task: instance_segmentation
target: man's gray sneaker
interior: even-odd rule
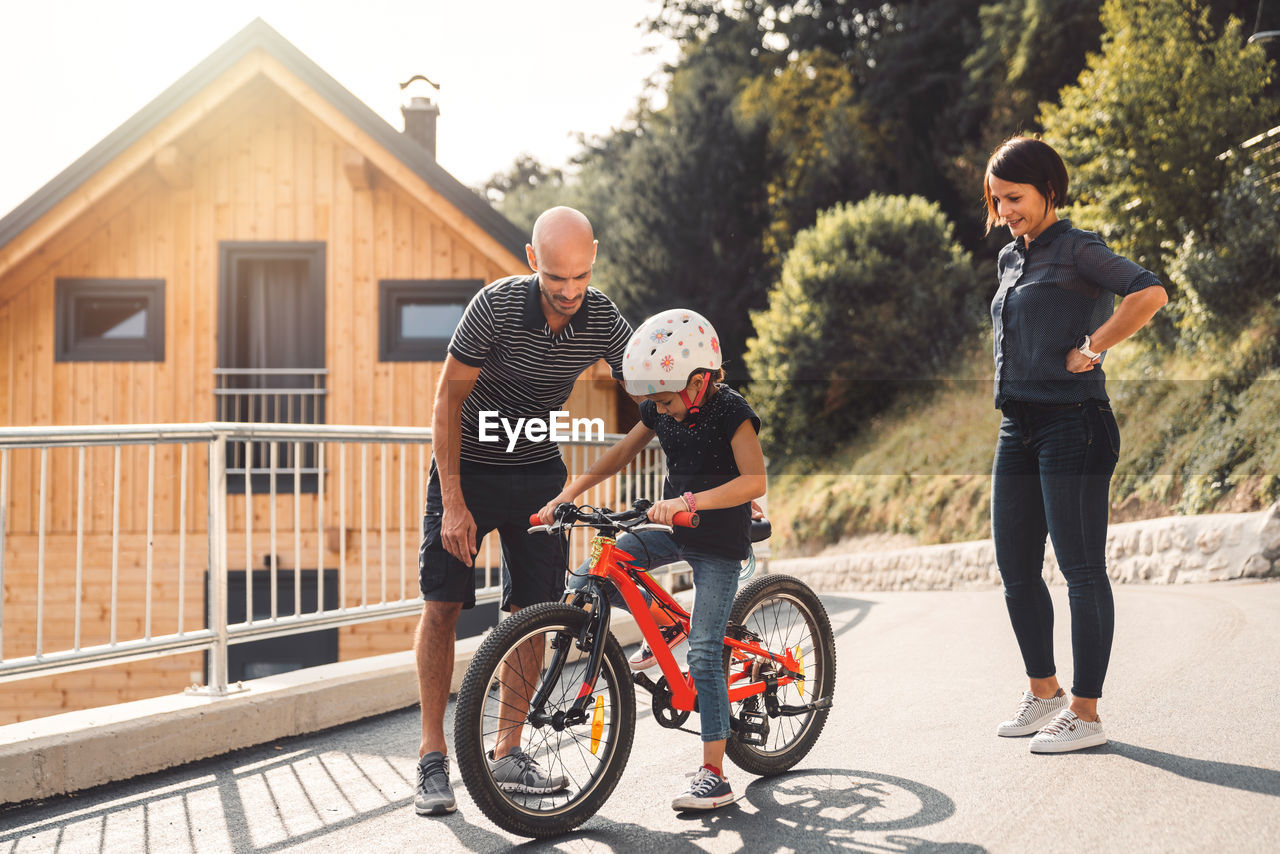
[[[418,815],[443,815],[456,810],[456,801],[449,782],[448,759],[442,752],[430,752],[420,759],[417,768],[417,782],[415,804],[415,809]]]
[[[1029,690],[1025,692],[1013,717],[999,724],[997,728],[997,735],[1007,737],[1022,736],[1037,732],[1060,712],[1068,707],[1069,699],[1060,688],[1058,695],[1049,699],[1038,698]]]
[[[530,757],[522,749],[518,748],[508,755],[496,760],[490,754],[487,759],[491,773],[495,781],[503,791],[535,794],[545,794],[555,792],[568,787],[568,779],[562,775],[549,775],[543,771],[536,761]]]

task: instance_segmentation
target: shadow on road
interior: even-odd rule
[[[1101,752],[1108,752],[1193,780],[1256,793],[1280,797],[1280,771],[1269,769],[1210,760],[1191,758],[1115,741],[1110,741]]]
[[[820,597],[832,624],[833,636],[838,638],[859,625],[868,615],[875,602],[843,596],[825,594]]]
[[[519,847],[521,851],[578,850],[585,841],[590,851],[632,851],[637,839],[644,839],[646,848],[675,854],[705,852],[705,842],[715,839],[719,851],[726,840],[741,839],[738,851],[765,851],[784,849],[799,851],[830,850],[885,854],[986,854],[982,845],[958,842],[938,842],[892,832],[927,826],[945,820],[955,813],[955,803],[944,793],[915,781],[871,772],[828,769],[808,769],[756,780],[747,786],[738,803],[710,812],[675,813],[671,824],[678,828],[668,833],[628,823],[610,822],[604,827],[590,827],[553,839],[529,842]]]

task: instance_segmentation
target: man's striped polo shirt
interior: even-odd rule
[[[449,344],[448,351],[457,361],[482,370],[462,409],[460,455],[465,461],[512,466],[558,459],[560,451],[554,441],[531,442],[522,430],[509,453],[507,436],[502,427],[489,430],[500,437],[499,442],[481,443],[478,437],[480,411],[496,412],[513,427],[520,418],[549,420],[552,410],[562,410],[579,376],[601,357],[607,361],[615,378],[621,379],[622,359],[632,329],[606,295],[589,286],[582,305],[558,335],[551,332],[541,306],[537,275],[504,278],[485,287],[471,300]],[[570,417],[586,417],[587,413],[570,413]]]

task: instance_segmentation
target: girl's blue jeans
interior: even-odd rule
[[[1067,582],[1074,669],[1072,695],[1099,699],[1109,660],[1114,627],[1114,604],[1105,562],[1110,481],[1119,457],[1120,439],[1114,415],[1106,401],[1089,401],[1071,406],[1049,407],[1012,403],[1005,406],[994,460],[991,505],[995,556],[1004,587],[1006,605],[1029,678],[1046,678],[1056,675],[1053,646],[1053,607],[1042,573],[1046,536],[1051,538],[1060,569]]]
[[[660,530],[623,534],[618,540],[618,547],[635,557],[635,565],[648,570],[680,561],[686,561],[692,568],[695,597],[686,659],[696,687],[701,725],[701,737],[704,742],[728,739],[730,732],[730,706],[723,664],[724,637],[737,586],[741,563],[732,559],[681,548],[671,534]],[[576,590],[585,585],[589,564],[585,563],[569,576],[569,589]],[[611,602],[626,607],[615,591],[611,591]]]

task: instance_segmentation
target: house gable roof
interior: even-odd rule
[[[255,50],[264,50],[391,154],[516,258],[523,258],[526,235],[487,202],[439,166],[434,157],[413,140],[400,133],[265,22],[258,17],[2,219],[0,223],[0,251],[189,100]]]

